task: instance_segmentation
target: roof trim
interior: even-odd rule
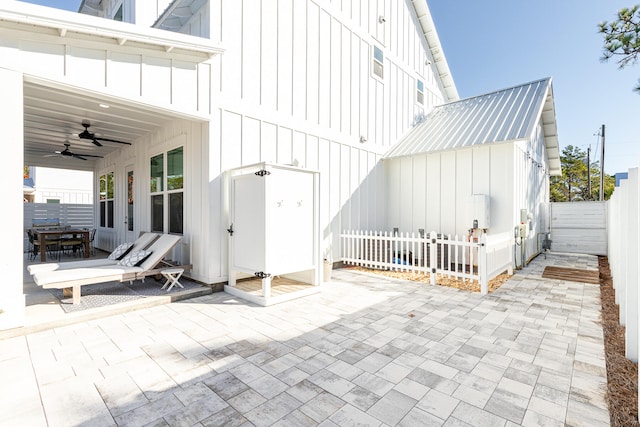
[[[168,31],[178,32],[193,16],[195,12],[203,7],[207,0],[173,0],[160,15],[153,24],[152,27],[162,29]]]
[[[420,24],[431,55],[433,58],[446,97],[445,102],[455,101],[459,99],[459,95],[438,36],[435,25],[431,16],[426,0],[411,0]]]
[[[550,77],[437,106],[426,116],[425,120],[408,131],[383,157],[388,159],[467,148],[478,145],[499,144],[531,139],[539,123],[544,136],[547,168],[550,175],[555,176],[562,174],[552,82]]]
[[[32,26],[55,29],[60,37],[65,37],[69,32],[106,38],[121,45],[131,42],[162,48],[166,52],[180,50],[203,54],[209,58],[224,52],[222,48],[213,44],[211,40],[183,34],[172,33],[152,28],[146,28],[130,24],[83,14],[81,23],[77,13],[27,3],[18,1],[3,2],[0,6],[0,25],[5,21]]]
[[[553,93],[552,80],[550,77],[545,100],[538,115],[539,120],[541,121],[545,140],[545,145],[550,176],[561,176],[562,172],[557,125]]]

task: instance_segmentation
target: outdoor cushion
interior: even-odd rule
[[[136,266],[140,263],[142,263],[145,259],[151,255],[152,251],[144,250],[138,250],[140,251],[135,251],[128,254],[117,263],[118,265],[131,267]]]
[[[55,271],[65,269],[81,268],[100,267],[110,265],[117,265],[118,260],[111,260],[107,258],[100,258],[96,259],[86,259],[78,261],[60,262],[39,264],[32,264],[27,267],[28,270],[31,275],[41,272],[48,271]],[[130,251],[134,250],[143,249],[159,238],[158,234],[150,232],[144,232],[134,243]]]
[[[107,257],[110,260],[120,260],[124,258],[132,248],[134,244],[134,242],[128,242],[122,244],[115,248],[113,252]]]

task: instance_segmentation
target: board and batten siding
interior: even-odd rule
[[[30,32],[0,28],[0,65],[33,76],[126,99],[189,114],[209,114],[211,106],[210,95],[211,65],[201,59],[195,60],[192,56],[178,52],[167,53],[160,47],[156,50],[126,44],[122,46],[97,39],[89,40],[71,37],[46,38],[37,31]]]
[[[490,194],[491,223],[489,232],[496,233],[512,230],[513,225],[513,215],[510,207],[513,199],[513,155],[514,149],[512,144],[494,144],[477,146],[463,149],[437,152],[383,160],[386,182],[385,184],[387,221],[382,228],[388,231],[398,228],[402,232],[435,231],[439,233],[465,235],[472,226],[473,220],[469,211],[470,197],[474,194]]]
[[[210,60],[217,78],[212,79],[212,107],[210,168],[213,176],[230,169],[259,162],[294,164],[320,171],[321,229],[324,249],[333,248],[332,258],[339,259],[339,234],[344,229],[352,228],[365,229],[382,227],[385,222],[384,176],[380,161],[382,155],[427,111],[444,99],[440,83],[428,61],[428,50],[413,8],[405,2],[355,0],[339,2],[300,0],[243,1],[211,0],[211,40],[225,47],[225,54]],[[383,49],[384,57],[384,78],[372,75],[373,46]],[[223,222],[212,225],[212,230],[221,230],[222,235],[212,235],[214,241],[226,242],[225,229],[230,225]],[[416,103],[417,78],[424,82],[424,105]],[[222,188],[215,187],[213,200],[222,195]],[[379,16],[385,16],[385,23],[379,22]]]
[[[212,243],[211,218],[219,217],[220,206],[218,201],[212,204],[210,196],[216,177],[209,176],[209,145],[202,142],[208,140],[208,123],[177,119],[166,124],[161,130],[144,136],[133,142],[131,146],[124,147],[100,160],[97,165],[97,176],[114,171],[116,207],[126,205],[127,186],[126,175],[127,168],[133,166],[134,172],[134,235],[150,230],[150,208],[149,189],[150,161],[151,157],[178,147],[184,147],[184,236],[181,242],[171,253],[168,258],[194,264],[190,276],[207,283],[211,280],[221,277],[220,264],[210,262],[210,256],[220,257],[220,246]],[[128,239],[123,228],[118,225],[124,224],[125,209],[116,209],[114,220],[115,228],[110,230],[101,228],[96,238],[96,247],[109,251]],[[216,237],[220,238],[219,233],[215,233]]]
[[[607,203],[598,201],[586,201],[584,202],[557,202],[551,203],[551,249],[555,252],[562,252],[598,255],[607,255],[607,213]]]

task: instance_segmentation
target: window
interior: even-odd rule
[[[151,176],[150,180],[151,208],[151,231],[158,232],[164,232],[167,228],[169,233],[183,234],[183,195],[184,191],[183,154],[183,146],[151,158],[150,163]]]
[[[417,82],[417,88],[416,99],[418,104],[424,105],[424,85],[422,81],[418,79]]]
[[[373,71],[374,75],[382,79],[384,78],[384,55],[381,49],[375,46],[374,45],[373,52]]]
[[[114,228],[114,199],[115,195],[114,186],[114,172],[109,172],[100,176],[99,213],[99,219],[100,227],[107,228]]]
[[[122,22],[123,20],[123,5],[121,4],[114,15],[113,20]]]

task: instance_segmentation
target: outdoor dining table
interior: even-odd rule
[[[84,245],[84,257],[87,258],[90,256],[90,241],[89,243],[90,232],[89,230],[79,229],[60,229],[58,230],[40,230],[33,232],[38,235],[33,237],[37,238],[40,242],[41,254],[40,254],[42,263],[46,261],[46,242],[47,237],[55,236],[60,237],[64,235],[81,235],[84,237],[82,238]]]

